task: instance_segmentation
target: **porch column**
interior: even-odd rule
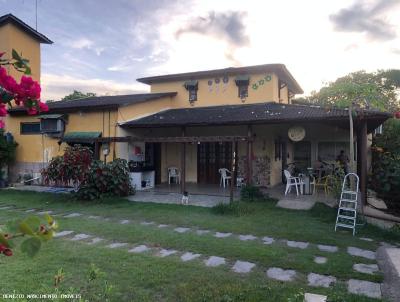
[[[99,144],[98,140],[95,140],[94,145],[94,158],[95,160],[99,160],[100,159],[99,154]]]
[[[252,136],[252,130],[251,125],[248,125],[248,133],[247,138],[248,136],[247,147],[247,169],[246,181],[247,185],[251,185],[252,183],[252,155],[253,151]]]
[[[364,118],[360,123],[358,128],[357,139],[357,152],[359,156],[357,165],[359,169],[358,173],[360,178],[361,205],[363,209],[367,202],[367,154],[368,150],[367,149],[367,123]]]
[[[181,143],[181,175],[180,173],[181,180],[180,178],[181,184],[181,193],[183,194],[186,190],[185,178],[186,162],[186,143],[182,142],[184,143]],[[184,138],[186,130],[183,126],[182,131],[182,135]]]
[[[233,200],[234,186],[236,185],[237,175],[237,171],[236,167],[237,163],[237,141],[232,141],[232,159],[231,176],[232,176],[230,184],[230,201],[232,204]]]

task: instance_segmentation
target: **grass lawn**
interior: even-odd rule
[[[22,209],[37,209],[52,210],[56,213],[83,213],[81,217],[71,218],[55,217],[59,223],[61,230],[72,230],[76,233],[91,234],[106,239],[107,244],[113,241],[129,243],[126,248],[114,249],[105,248],[106,243],[93,245],[59,238],[46,243],[36,258],[30,259],[17,250],[14,257],[0,257],[1,284],[0,296],[5,293],[54,293],[53,277],[61,267],[66,274],[57,291],[63,293],[82,293],[82,298],[91,301],[104,301],[105,281],[113,287],[107,295],[110,301],[303,301],[299,294],[305,292],[326,294],[333,301],[377,301],[361,296],[348,294],[344,282],[352,278],[377,282],[382,282],[382,274],[369,275],[356,272],[351,267],[356,263],[376,263],[376,261],[347,255],[346,248],[352,246],[375,251],[380,241],[400,242],[400,232],[384,231],[369,225],[360,228],[356,238],[346,231],[335,233],[333,229],[336,211],[318,203],[311,211],[293,211],[276,208],[273,202],[246,204],[250,213],[239,217],[214,214],[211,209],[187,206],[129,202],[123,199],[105,199],[97,203],[78,203],[68,195],[1,190],[0,195],[0,206],[15,205],[21,210],[0,210],[0,224],[12,218],[21,218],[27,215]],[[269,245],[263,245],[259,240],[241,241],[235,236],[224,238],[215,238],[212,233],[199,236],[193,231],[180,234],[172,230],[177,226],[240,234],[251,234],[259,237],[268,236],[276,238],[311,242],[305,250],[287,247],[282,240]],[[176,255],[163,258],[157,257],[149,253],[138,254],[128,253],[127,249],[140,244],[202,254],[203,258],[183,263]],[[295,281],[285,283],[266,278],[265,270],[271,267],[297,270],[298,275]],[[339,280],[333,288],[311,287],[307,286],[307,276],[310,272],[334,276]],[[237,274],[230,269],[236,260],[249,261],[257,265],[249,274]],[[218,267],[206,267],[202,261],[211,255],[224,257],[230,265],[222,265]],[[88,273],[92,264],[105,273],[101,278],[88,282]],[[340,250],[336,253],[320,252],[315,244],[337,245]],[[326,264],[316,264],[313,260],[315,256],[325,256],[328,260]],[[108,217],[110,221],[87,219],[89,215]],[[140,221],[154,221],[155,225],[141,225]],[[371,243],[357,238],[364,236],[375,240]],[[132,223],[122,225],[118,222],[126,218]],[[167,228],[158,228],[156,224],[168,224]]]

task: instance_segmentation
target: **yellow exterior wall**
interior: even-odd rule
[[[30,75],[35,81],[40,81],[40,43],[29,35],[24,32],[17,27],[10,23],[0,27],[0,52],[6,52],[5,58],[11,58],[11,52],[14,48],[20,55],[22,52],[22,57],[27,59],[30,61],[29,64],[31,68],[32,74]],[[18,81],[23,74],[19,72],[14,69],[15,68],[9,66],[8,69],[9,74],[11,75]]]
[[[219,77],[220,82],[217,86],[213,78],[207,79],[199,79],[198,83],[197,100],[192,106],[188,100],[188,92],[184,86],[185,81],[174,81],[151,84],[151,93],[168,92],[178,92],[177,96],[173,98],[172,104],[174,108],[199,107],[207,106],[230,105],[238,105],[243,104],[241,100],[238,96],[238,88],[236,85],[235,80],[236,76],[230,76],[228,84],[224,84],[221,77]],[[278,102],[278,77],[272,73],[264,73],[260,74],[250,74],[250,83],[248,96],[245,101],[245,104],[268,102]],[[271,80],[267,81],[263,78],[267,75],[271,76]],[[208,80],[213,80],[212,89],[208,84]],[[252,88],[256,84],[257,89]],[[265,84],[261,85],[260,86],[260,81]]]

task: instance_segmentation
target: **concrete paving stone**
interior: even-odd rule
[[[199,235],[201,235],[206,234],[211,232],[208,230],[198,230],[195,232]]]
[[[271,237],[266,236],[262,238],[263,244],[264,244],[268,245],[273,243],[275,240],[275,239]]]
[[[53,237],[56,238],[67,236],[75,232],[73,231],[63,231],[59,232],[56,232]]]
[[[270,268],[269,268],[266,273],[269,278],[281,281],[291,281],[295,278],[296,274],[296,271],[292,270],[285,270],[280,268],[274,267]]]
[[[103,218],[100,216],[91,215],[87,217],[90,219],[96,219],[97,220]]]
[[[243,261],[238,261],[240,260],[236,261],[233,267],[232,268],[233,271],[237,273],[248,273],[252,270],[255,265],[254,263]]]
[[[220,232],[216,232],[214,235],[214,237],[219,238],[224,238],[228,237],[232,235],[232,233],[226,233]]]
[[[368,250],[361,249],[356,247],[348,247],[347,250],[348,254],[352,255],[353,256],[363,257],[368,259],[375,260],[376,258],[376,253],[372,251]]]
[[[190,229],[191,228],[182,227],[178,227],[174,229],[175,232],[182,233],[188,232]]]
[[[353,269],[356,271],[367,274],[374,274],[374,273],[379,271],[378,265],[374,264],[368,264],[358,263],[353,265]]]
[[[81,213],[72,213],[64,216],[66,218],[71,218],[83,216],[82,215]]]
[[[120,220],[120,224],[129,224],[130,222],[130,220],[124,219],[125,220]]]
[[[111,221],[111,218],[110,217],[106,217],[105,219],[104,217],[104,221]],[[101,216],[100,219],[102,218]]]
[[[314,262],[318,264],[325,264],[327,262],[327,258],[325,257],[320,256],[316,256],[315,258],[314,256]]]
[[[13,208],[10,206],[3,206],[5,207],[0,207],[0,210],[5,210]]]
[[[129,245],[126,243],[114,242],[116,243],[109,244],[107,247],[114,249],[114,248],[118,248],[123,247]]]
[[[82,234],[77,234],[72,238],[70,239],[73,241],[77,241],[87,239],[93,236],[91,235],[86,234],[80,233]]]
[[[306,302],[326,302],[327,300],[327,296],[316,294],[309,293],[305,293],[304,300]]]
[[[386,251],[394,267],[397,272],[398,276],[400,277],[400,249],[398,248],[387,248]]]
[[[292,241],[288,240],[287,243],[288,246],[291,247],[295,248],[306,249],[309,245],[309,243],[308,242]]]
[[[192,252],[188,252],[184,253],[181,257],[181,259],[183,262],[190,261],[197,258],[201,256],[201,254],[191,253]]]
[[[96,244],[100,242],[105,240],[105,239],[98,237],[94,237],[96,238],[92,238],[88,243],[89,244]]]
[[[338,247],[336,246],[326,245],[322,245],[321,244],[317,245],[317,246],[320,251],[329,252],[333,253],[338,251]]]
[[[45,215],[46,213],[50,215],[51,214],[54,212],[50,210],[47,211],[42,211],[38,212],[38,215]]]
[[[161,249],[159,253],[159,256],[162,257],[166,257],[177,253],[177,251],[176,250],[168,249]]]
[[[165,228],[169,226],[166,224],[160,224],[159,223],[158,228]]]
[[[332,276],[322,275],[313,273],[309,273],[307,278],[308,280],[308,285],[313,286],[319,287],[323,287],[328,288],[331,284],[336,283],[336,278]]]
[[[29,209],[24,212],[28,213],[31,213],[36,211],[36,209]]]
[[[214,267],[225,264],[225,258],[220,257],[216,256],[212,256],[205,260],[204,261],[205,265],[209,267]]]
[[[370,238],[365,237],[361,237],[360,240],[371,242],[375,241],[374,240]]]
[[[128,252],[135,253],[142,253],[150,250],[150,248],[145,245],[140,245],[138,246],[137,246],[129,250]]]
[[[146,225],[152,225],[155,223],[151,221],[144,221],[139,224],[144,225],[148,226]]]
[[[239,235],[239,239],[243,241],[246,241],[253,240],[257,239],[257,237],[252,235]]]
[[[368,281],[352,279],[350,279],[347,283],[349,292],[354,294],[363,295],[372,298],[376,298],[381,299],[382,294],[381,293],[381,287],[379,283],[376,283]]]

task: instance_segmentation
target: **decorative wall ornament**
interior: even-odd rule
[[[208,86],[209,92],[212,92],[213,90],[213,80],[208,80]]]
[[[288,132],[288,136],[292,141],[297,142],[298,142],[304,139],[306,133],[304,127],[300,126],[294,126],[290,128],[289,128]]]
[[[272,76],[270,75],[265,75],[264,77],[258,80],[254,83],[252,85],[252,89],[255,90],[256,90],[261,86],[272,80]]]

